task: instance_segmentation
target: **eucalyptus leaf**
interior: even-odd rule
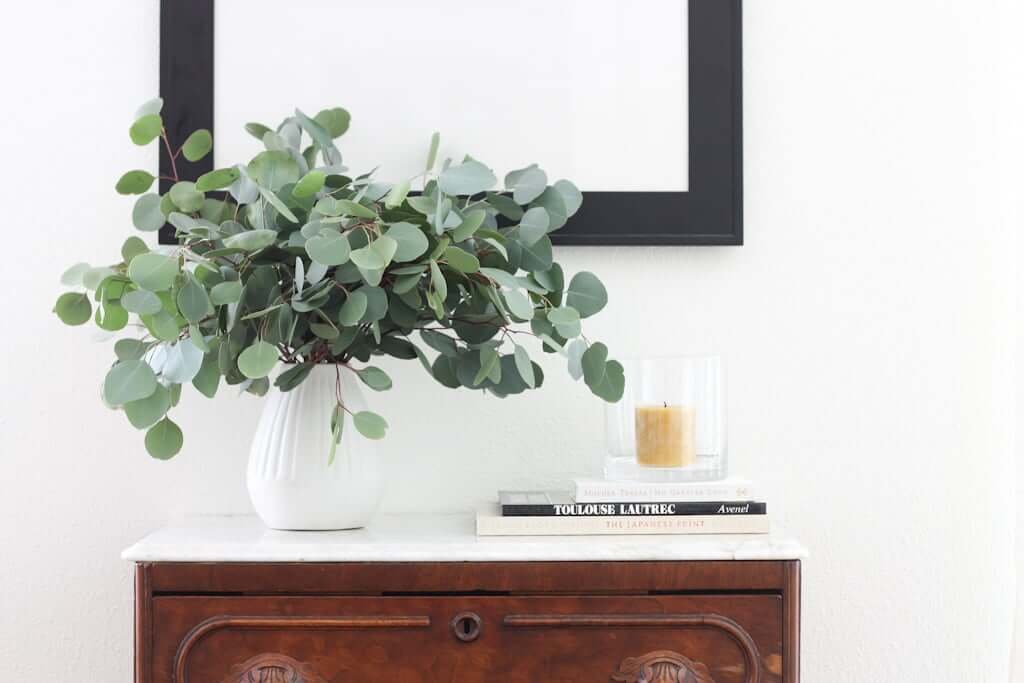
[[[62,322],[68,325],[75,326],[88,322],[92,315],[92,307],[88,295],[82,293],[70,292],[61,295],[58,299],[53,309]]]
[[[210,291],[210,299],[213,304],[218,306],[235,303],[240,300],[242,292],[242,284],[238,281],[225,281],[214,286]]]
[[[534,164],[526,168],[510,172],[505,179],[506,189],[513,191],[513,201],[520,205],[527,205],[543,193],[547,185],[547,174]]]
[[[142,146],[148,144],[161,135],[163,125],[162,120],[159,114],[154,113],[150,113],[142,116],[137,119],[130,128],[129,133],[130,138],[134,144]]]
[[[169,191],[169,196],[174,205],[182,211],[186,213],[192,213],[197,211],[202,207],[205,197],[202,192],[197,191],[195,183],[187,181],[179,181],[173,185]]]
[[[170,288],[179,272],[179,261],[177,257],[153,252],[136,255],[128,265],[128,277],[141,288],[154,292],[159,292]]]
[[[349,260],[351,251],[348,240],[340,234],[332,231],[326,231],[306,241],[305,250],[313,261],[324,266],[338,266]]]
[[[229,237],[224,240],[225,247],[241,249],[247,252],[251,252],[258,251],[275,243],[277,239],[277,233],[269,229],[259,229],[243,232]]]
[[[359,290],[351,292],[341,307],[338,319],[341,325],[347,327],[357,324],[361,320],[367,309],[368,303],[366,294]]]
[[[493,172],[480,162],[474,160],[470,160],[461,164],[450,167],[439,175],[438,186],[446,195],[473,195],[484,191],[493,187],[497,180]]]
[[[462,273],[467,274],[477,272],[480,268],[480,264],[476,256],[458,247],[448,247],[444,252],[444,258],[448,266]]]
[[[406,222],[398,222],[391,225],[385,234],[396,242],[396,249],[393,259],[398,262],[407,262],[418,258],[426,252],[429,246],[428,239],[420,227],[414,224]]]
[[[519,345],[515,345],[514,358],[515,366],[520,376],[529,388],[535,388],[536,381],[533,365],[526,349]]]
[[[158,423],[167,413],[171,408],[171,392],[158,384],[156,390],[144,398],[128,401],[124,406],[125,416],[135,429],[147,429]]]
[[[153,371],[147,363],[141,360],[129,360],[116,363],[108,372],[104,380],[103,395],[110,404],[117,406],[148,397],[156,390],[157,380]]]
[[[116,184],[115,188],[118,193],[123,195],[136,194],[142,194],[148,191],[156,177],[144,170],[132,170],[123,174]]]
[[[370,411],[360,411],[353,416],[353,423],[358,432],[368,439],[377,440],[384,438],[388,427],[387,422],[379,415]]]
[[[273,345],[261,340],[254,343],[241,352],[238,358],[238,369],[246,378],[255,379],[265,377],[271,372],[278,360],[278,350]]]
[[[167,349],[165,362],[160,374],[165,380],[178,384],[186,384],[192,381],[200,370],[205,355],[195,345],[186,340],[180,340],[170,345]]]
[[[152,315],[161,311],[163,306],[161,301],[155,293],[144,289],[138,289],[125,293],[121,298],[121,305],[128,311],[140,315]]]
[[[194,277],[189,277],[184,284],[178,291],[176,301],[178,309],[186,320],[194,323],[201,320],[212,312],[211,302],[205,288],[196,281]]]
[[[574,276],[570,282],[566,295],[566,304],[579,312],[580,317],[585,318],[600,312],[606,306],[608,298],[606,288],[595,275],[586,271],[581,271]]]
[[[241,178],[241,172],[236,168],[232,167],[230,168],[217,169],[201,175],[195,182],[195,190],[202,192],[206,192],[231,186]]]
[[[297,198],[303,198],[313,196],[323,188],[326,176],[322,171],[314,170],[309,172],[296,183],[292,190],[292,195]]]
[[[205,129],[200,129],[193,132],[186,140],[182,147],[182,154],[188,161],[195,162],[200,160],[206,156],[212,149],[212,136],[209,130]]]
[[[355,371],[360,380],[367,386],[376,391],[384,391],[392,388],[392,379],[382,370],[374,366],[368,366]]]
[[[161,196],[150,193],[141,195],[136,201],[132,213],[132,218],[133,224],[138,230],[149,232],[155,231],[162,227],[165,223],[166,219],[161,208]]]
[[[521,241],[524,246],[533,246],[547,233],[550,225],[550,218],[546,210],[541,207],[533,207],[525,212],[520,222],[519,233]]]
[[[149,429],[145,437],[145,446],[149,454],[154,458],[161,460],[168,460],[180,452],[183,444],[183,434],[177,424],[165,417]]]
[[[435,167],[440,141],[440,132],[434,132],[431,137],[425,168],[428,173]]]
[[[92,267],[87,263],[81,262],[75,264],[64,271],[60,279],[60,283],[65,286],[72,287],[82,285],[84,276]]]

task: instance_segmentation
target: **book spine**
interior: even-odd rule
[[[623,501],[640,502],[674,502],[683,501],[696,502],[741,501],[752,500],[757,497],[752,487],[747,485],[722,485],[708,484],[704,485],[660,484],[626,484],[615,482],[589,482],[575,484],[574,499],[576,503],[614,503]]]
[[[767,513],[766,503],[750,501],[711,501],[707,502],[638,503],[630,502],[558,504],[523,504],[501,505],[502,516],[540,516],[563,517],[612,516],[679,516],[702,515],[762,515]]]
[[[507,517],[492,515],[478,515],[477,520],[477,534],[481,536],[564,535],[628,535],[669,534],[756,534],[769,532],[768,515],[708,516],[650,516],[628,517]]]

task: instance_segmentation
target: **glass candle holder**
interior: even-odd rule
[[[625,392],[621,402],[608,405],[606,415],[607,452],[604,470],[606,478],[645,481],[704,481],[727,477],[725,417],[722,363],[718,355],[668,358],[625,361]]]

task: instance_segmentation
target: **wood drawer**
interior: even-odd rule
[[[152,598],[152,683],[339,683],[352,681],[465,682],[531,682],[619,681],[657,683],[777,683],[783,679],[783,597],[774,593],[726,594],[589,596],[585,595],[287,596],[215,596],[157,595]]]

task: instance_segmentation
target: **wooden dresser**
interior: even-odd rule
[[[381,516],[369,529],[351,532],[274,532],[249,517],[207,518],[167,527],[126,550],[123,557],[136,563],[135,679],[137,683],[242,683],[457,682],[796,683],[799,679],[800,545],[774,536],[704,536],[476,538],[469,515]]]

